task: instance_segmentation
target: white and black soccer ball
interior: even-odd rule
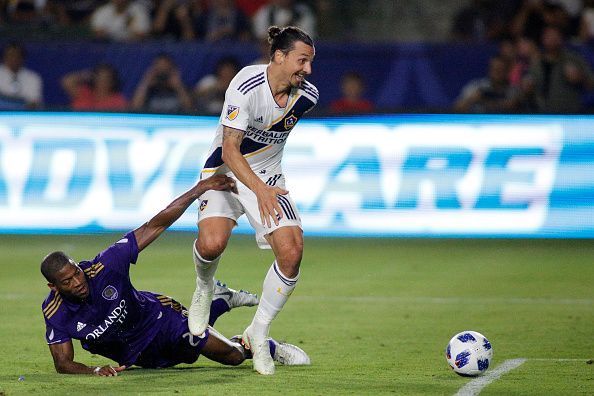
[[[485,336],[475,331],[463,331],[453,336],[446,347],[446,359],[451,368],[458,374],[462,376],[477,376],[483,374],[488,368],[492,360],[493,352],[492,345]]]

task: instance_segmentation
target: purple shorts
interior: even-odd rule
[[[185,316],[185,308],[182,312],[174,310],[170,307],[164,307],[162,311],[163,315],[161,319],[163,322],[162,327],[153,340],[141,353],[135,362],[134,365],[146,368],[162,368],[174,366],[181,363],[194,363],[197,359],[209,336],[208,329],[202,337],[193,336],[189,331],[187,316]]]

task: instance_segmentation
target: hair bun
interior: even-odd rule
[[[270,26],[268,29],[268,38],[269,42],[270,42],[276,38],[281,32],[281,28],[277,26]]]

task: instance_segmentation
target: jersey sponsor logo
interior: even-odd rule
[[[200,204],[199,210],[202,212],[206,207],[208,203],[208,200],[202,200]]]
[[[284,119],[284,127],[287,131],[288,130],[294,127],[298,120],[298,118],[294,115],[292,115]]]
[[[265,131],[254,127],[248,124],[247,130],[244,136],[259,143],[266,144],[283,144],[286,140],[289,135],[289,131],[284,132],[274,131]]]
[[[109,329],[112,324],[117,323],[122,324],[127,317],[126,302],[123,298],[118,305],[111,312],[104,320],[102,324],[98,325],[95,329],[86,335],[85,339],[90,340],[95,340],[103,334]]]
[[[103,291],[101,296],[107,300],[113,300],[117,299],[118,295],[118,291],[117,290],[114,286],[110,285],[108,285]]]
[[[240,109],[238,106],[228,105],[226,112],[227,115],[226,116],[227,119],[232,121],[237,118],[237,117],[239,113]]]
[[[86,324],[81,322],[78,322],[76,327],[77,331],[81,331],[85,326],[86,328]]]

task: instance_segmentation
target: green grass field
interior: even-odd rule
[[[487,335],[494,347],[494,359],[489,372],[508,359],[527,358],[526,362],[485,387],[480,394],[520,394],[557,395],[594,394],[594,364],[586,362],[594,357],[594,241],[550,240],[307,239],[300,283],[288,304],[273,324],[271,336],[298,344],[310,354],[313,364],[308,367],[279,367],[272,378],[256,375],[248,361],[239,367],[224,367],[200,358],[196,364],[161,370],[132,369],[115,378],[56,375],[44,338],[44,326],[40,305],[48,290],[38,268],[40,259],[49,251],[61,249],[78,259],[90,258],[117,238],[116,234],[86,236],[0,236],[0,395],[25,394],[194,394],[225,395],[285,394],[314,395],[341,394],[428,394],[453,395],[472,379],[456,376],[445,363],[444,348],[450,337],[461,330],[475,330]],[[163,292],[188,304],[194,282],[190,248],[194,235],[170,232],[144,251],[130,275],[137,288]],[[262,280],[273,258],[270,252],[258,250],[252,238],[234,236],[216,275],[233,287],[260,292]],[[254,313],[254,308],[240,308],[222,317],[216,327],[228,336],[242,332]],[[75,359],[89,365],[108,363],[106,359],[83,352],[77,342]]]

